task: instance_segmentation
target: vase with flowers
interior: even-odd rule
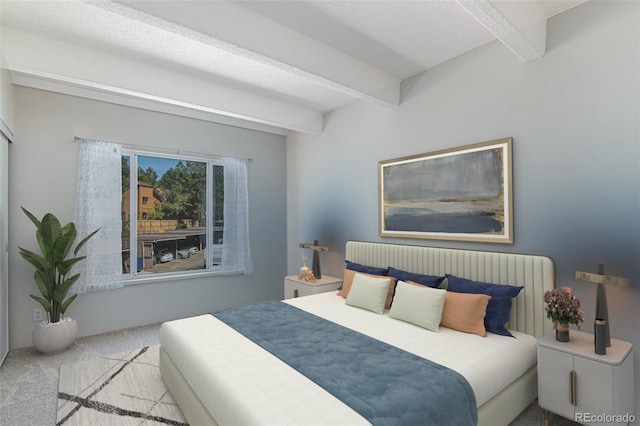
[[[579,299],[571,294],[571,287],[563,287],[547,291],[544,296],[544,301],[546,304],[546,317],[554,321],[554,327],[556,331],[556,340],[564,342],[569,341],[569,324],[575,324],[579,329],[583,319],[583,313]]]

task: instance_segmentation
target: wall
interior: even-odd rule
[[[15,119],[14,106],[14,91],[11,82],[10,72],[4,68],[0,68],[0,119],[2,122],[0,131],[5,130],[12,132],[14,131],[14,123]],[[1,50],[0,53],[0,65],[3,60]]]
[[[66,312],[78,320],[80,336],[89,335],[209,312],[226,307],[283,298],[283,277],[286,271],[286,218],[285,137],[238,128],[26,88],[15,87],[16,124],[14,131],[16,139],[10,150],[9,217],[10,345],[12,349],[31,345],[31,310],[40,306],[28,296],[37,292],[33,279],[33,268],[18,255],[18,247],[36,248],[33,226],[19,208],[24,206],[39,217],[52,210],[64,223],[72,219],[75,196],[78,149],[74,136],[161,148],[178,148],[187,151],[252,158],[248,171],[249,184],[251,245],[255,271],[251,276],[214,277],[168,281],[149,284],[130,285],[122,289],[80,295]]]
[[[318,136],[292,134],[287,138],[288,223],[288,273],[294,273],[301,265],[301,252],[297,243],[317,240],[333,250],[321,256],[323,274],[340,276],[344,263],[344,244],[349,239],[550,255],[555,260],[558,285],[571,286],[584,305],[586,316],[583,330],[592,331],[595,306],[595,285],[573,279],[574,270],[597,271],[597,264],[603,263],[607,273],[631,278],[632,288],[608,288],[611,335],[635,344],[636,414],[640,414],[640,322],[637,311],[640,306],[640,32],[640,5],[635,2],[588,2],[551,19],[548,24],[547,54],[538,60],[524,64],[497,40],[403,82],[401,107],[389,111],[360,101],[326,116],[324,132]],[[508,245],[383,238],[378,236],[378,161],[502,138],[513,137],[515,243]]]

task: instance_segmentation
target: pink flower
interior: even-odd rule
[[[575,296],[571,295],[571,287],[561,287],[561,288],[548,291],[544,293],[544,301],[546,305],[545,309],[547,314],[547,318],[551,319],[556,322],[562,324],[567,324],[571,323],[575,324],[579,327],[583,320],[583,312],[580,308],[581,306],[580,302]]]

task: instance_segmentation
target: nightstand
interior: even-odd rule
[[[296,275],[284,277],[284,298],[286,299],[304,296],[326,292],[335,291],[340,287],[343,279],[324,275],[319,279],[314,282],[307,282],[298,279]]]
[[[611,338],[611,346],[606,349],[606,355],[597,355],[594,350],[594,335],[571,329],[569,342],[557,342],[553,334],[546,335],[538,341],[538,402],[540,407],[547,410],[582,424],[597,425],[625,425],[633,416],[635,396],[634,391],[634,376],[632,347],[631,343]]]

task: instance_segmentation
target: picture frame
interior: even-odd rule
[[[378,163],[379,185],[379,233],[381,237],[415,238],[513,244],[513,190],[512,167],[512,137],[501,139],[416,155],[382,161]]]

